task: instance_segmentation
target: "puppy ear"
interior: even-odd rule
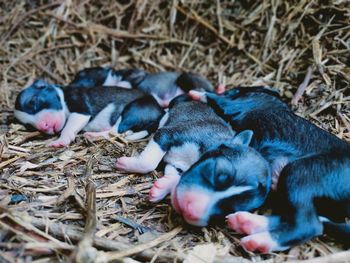
[[[252,139],[254,132],[250,130],[244,130],[235,136],[232,141],[233,144],[237,144],[244,145],[248,146],[250,143]]]
[[[38,79],[36,80],[35,80],[33,84],[32,84],[34,88],[38,89],[42,89],[46,88],[49,84],[43,80],[39,79]]]

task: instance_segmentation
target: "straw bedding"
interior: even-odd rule
[[[285,252],[266,255],[250,254],[240,248],[238,235],[224,227],[216,226],[198,229],[185,225],[169,204],[169,200],[156,204],[149,203],[147,197],[153,181],[162,174],[156,171],[146,175],[120,173],[113,168],[118,156],[135,154],[143,148],[147,141],[129,143],[121,137],[90,142],[79,136],[74,144],[64,149],[54,149],[44,146],[52,139],[34,131],[25,130],[23,126],[14,122],[13,105],[17,93],[36,78],[42,78],[56,84],[68,84],[77,71],[85,67],[104,65],[116,68],[139,67],[152,72],[165,70],[190,71],[202,74],[214,83],[223,83],[229,86],[265,84],[278,88],[286,102],[300,115],[345,140],[350,141],[350,4],[348,0],[324,1],[239,0],[187,1],[112,0],[100,1],[87,0],[75,1],[68,0],[50,1],[0,1],[0,4],[0,177],[0,262],[133,262],[137,261],[166,262],[246,262],[250,261],[281,262],[292,260],[308,260],[312,262],[336,262],[349,260],[350,255],[342,245],[327,237],[321,237]]]

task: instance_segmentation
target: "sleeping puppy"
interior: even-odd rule
[[[16,99],[15,106],[15,117],[22,123],[31,125],[37,129],[47,134],[61,133],[60,138],[49,144],[49,146],[58,147],[65,146],[69,144],[81,130],[92,132],[107,132],[112,129],[120,133],[130,130],[130,140],[142,138],[155,131],[164,112],[153,98],[140,90],[133,90],[117,87],[110,87],[107,89],[99,87],[87,88],[76,87],[72,86],[64,87],[49,84],[41,80],[37,80],[30,86],[20,92]],[[142,115],[142,118],[135,116],[129,115]],[[96,135],[90,132],[89,136]],[[125,108],[127,112],[123,112]]]
[[[140,69],[123,69],[114,71],[110,68],[98,67],[84,69],[78,72],[73,81],[68,86],[81,87],[114,86],[139,89],[153,96],[161,107],[168,107],[172,99],[191,90],[206,91],[213,92],[214,88],[210,82],[202,76],[198,74],[186,72],[182,73],[174,72],[167,72],[149,73]]]
[[[266,252],[283,250],[306,241],[327,231],[331,234],[336,235],[339,240],[349,242],[350,225],[345,223],[345,218],[350,216],[350,144],[319,128],[310,122],[296,115],[280,99],[277,92],[271,88],[261,87],[241,87],[230,90],[221,95],[192,91],[191,96],[195,99],[206,101],[217,113],[228,121],[235,130],[239,131],[248,129],[254,131],[254,137],[251,144],[269,163],[272,169],[272,186],[276,191],[276,203],[271,216],[265,216],[253,214],[246,212],[238,212],[228,216],[228,226],[237,232],[248,235],[240,241],[245,249],[251,251]],[[320,219],[319,215],[329,218]]]
[[[157,180],[150,191],[150,201],[158,202],[171,192],[175,193],[172,199],[177,211],[182,214],[186,221],[198,225],[206,225],[211,220],[217,218],[223,219],[226,214],[235,211],[239,207],[251,210],[261,205],[260,200],[264,200],[269,188],[270,173],[268,164],[258,153],[248,146],[252,133],[248,131],[243,132],[235,137],[235,133],[226,122],[217,116],[211,108],[200,102],[191,101],[187,95],[182,95],[173,100],[170,106],[169,111],[161,120],[160,125],[154,136],[140,155],[135,157],[122,157],[117,160],[116,167],[121,170],[140,173],[147,173],[155,169],[162,160],[166,163],[164,176]],[[239,205],[229,202],[238,195],[247,200]],[[255,165],[256,169],[250,172],[251,177],[245,180],[246,171],[250,167],[249,163]],[[198,172],[203,168],[204,172]],[[179,186],[175,189],[179,182]]]
[[[187,171],[182,174],[179,182],[176,187],[172,192],[171,198],[173,206],[178,213],[190,224],[198,226],[205,226],[209,224],[223,224],[226,215],[239,211],[251,211],[260,207],[265,201],[270,189],[271,179],[271,170],[267,161],[256,151],[252,148],[248,146],[251,140],[253,133],[249,130],[241,132],[233,138],[208,151],[194,164]]]
[[[181,95],[173,100],[168,111],[163,117],[160,122],[160,126],[146,147],[140,155],[135,157],[122,157],[117,160],[116,167],[121,170],[140,173],[147,173],[154,170],[163,159],[166,164],[164,177],[160,178],[154,185],[150,193],[150,201],[157,202],[164,198],[174,187],[180,178],[180,174],[189,169],[190,166],[198,160],[203,153],[212,147],[231,139],[235,134],[231,127],[215,114],[213,110],[205,104],[200,102],[192,101],[188,95]]]
[[[136,83],[136,87],[153,96],[162,107],[168,107],[171,101],[176,97],[182,94],[188,93],[191,90],[206,91],[213,92],[214,89],[210,82],[199,74],[192,73],[162,72],[156,73],[148,73],[142,81]]]

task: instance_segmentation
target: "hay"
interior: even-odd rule
[[[17,92],[34,79],[39,77],[58,84],[67,84],[77,71],[85,67],[107,65],[118,68],[139,67],[153,72],[161,70],[186,70],[201,73],[215,83],[231,85],[248,85],[265,84],[277,87],[287,102],[293,104],[296,112],[343,139],[350,141],[350,94],[349,90],[350,74],[350,1],[285,1],[273,0],[253,1],[249,0],[231,1],[226,0],[206,1],[113,1],[35,1],[1,1],[0,6],[0,64],[1,74],[0,97],[0,141],[0,211],[0,262],[52,262],[102,262],[114,259],[123,262],[147,261],[156,262],[181,261],[200,252],[204,243],[214,243],[215,262],[236,262],[257,261],[280,262],[324,257],[322,262],[332,262],[348,259],[349,255],[341,245],[326,237],[321,237],[285,252],[268,255],[248,254],[239,247],[239,236],[225,228],[215,227],[196,229],[186,226],[171,208],[168,201],[151,205],[147,200],[148,191],[155,179],[162,175],[156,171],[148,175],[123,174],[115,170],[113,165],[117,156],[134,154],[145,146],[145,141],[131,144],[117,137],[107,141],[88,142],[80,136],[68,149],[52,149],[44,146],[51,139],[38,133],[25,130],[23,126],[13,123],[13,103]],[[96,229],[95,240],[91,235]]]

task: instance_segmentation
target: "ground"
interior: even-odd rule
[[[28,0],[0,2],[0,182],[0,262],[11,262],[86,262],[111,261],[123,258],[123,262],[138,261],[167,262],[172,261],[203,262],[198,258],[202,257],[209,262],[233,262],[258,261],[281,262],[336,255],[347,248],[326,237],[321,237],[282,253],[263,255],[246,253],[239,245],[239,236],[223,225],[197,229],[186,226],[172,208],[168,200],[155,204],[148,202],[148,193],[153,182],[162,175],[161,170],[145,175],[119,173],[114,167],[116,158],[123,155],[132,155],[143,148],[146,141],[128,143],[123,138],[115,137],[108,141],[88,142],[82,135],[69,147],[62,149],[47,148],[46,143],[54,139],[26,129],[13,120],[14,101],[18,92],[37,77],[61,85],[68,84],[77,71],[85,67],[101,65],[117,68],[138,67],[154,72],[162,70],[190,71],[200,73],[216,84],[224,84],[228,86],[265,84],[276,87],[289,105],[300,115],[345,140],[350,141],[350,33],[350,1],[277,1],[226,0],[208,1],[140,1],[136,0],[78,1],[38,1]],[[92,245],[90,232],[95,225],[97,231]],[[93,194],[96,187],[96,209]],[[92,221],[96,210],[97,222]],[[84,240],[77,245],[84,232]]]

